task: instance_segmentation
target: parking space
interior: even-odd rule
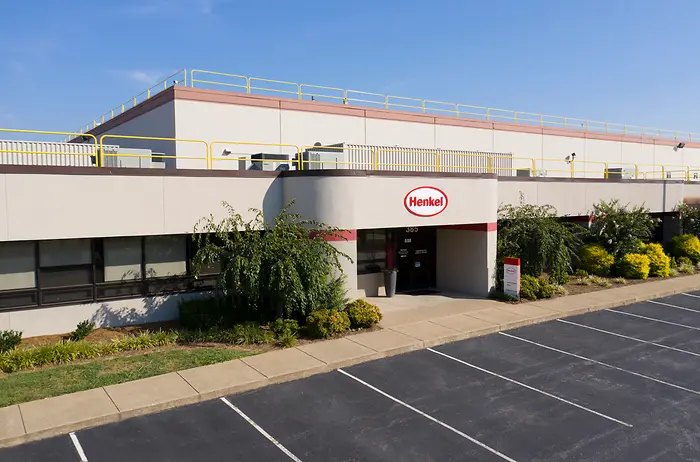
[[[700,291],[549,322],[361,364],[326,374],[96,428],[0,451],[0,461],[187,461],[230,460],[253,461],[522,461],[529,460],[644,461],[700,460],[700,295]]]

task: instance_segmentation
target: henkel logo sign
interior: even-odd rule
[[[445,193],[440,189],[430,186],[422,186],[412,190],[405,196],[404,203],[407,210],[414,215],[421,217],[430,217],[438,215],[445,210],[448,204],[448,199]]]

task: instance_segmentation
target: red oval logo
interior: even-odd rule
[[[510,274],[515,274],[516,272],[515,268],[509,267],[507,267],[506,270],[507,273]]]
[[[420,186],[412,190],[405,196],[404,201],[405,208],[412,214],[421,217],[430,217],[435,216],[443,212],[446,208],[448,204],[448,197],[443,191],[435,187],[429,186]]]

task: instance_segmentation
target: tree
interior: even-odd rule
[[[543,273],[547,273],[552,281],[559,283],[565,283],[572,266],[572,260],[579,245],[580,241],[575,224],[563,222],[559,219],[556,209],[549,205],[538,206],[525,203],[524,198],[521,192],[519,205],[501,205],[498,212],[498,243],[497,247],[498,263],[498,278],[502,277],[502,262],[504,257],[513,257],[521,259],[521,274],[538,277]]]
[[[590,228],[591,236],[619,261],[622,256],[626,254],[640,252],[642,243],[650,239],[656,226],[661,221],[649,215],[649,210],[643,206],[635,206],[630,208],[629,204],[625,206],[620,204],[619,200],[615,199],[608,202],[602,200],[594,206],[592,214],[593,218]]]
[[[249,209],[255,216],[247,221],[226,202],[222,202],[229,215],[217,222],[212,215],[201,219],[195,226],[193,239],[197,249],[193,259],[193,272],[197,276],[203,267],[219,262],[222,268],[218,281],[221,296],[231,305],[230,309],[264,320],[280,317],[305,318],[310,312],[324,308],[339,309],[345,295],[344,282],[340,258],[351,258],[329,243],[327,238],[333,236],[338,239],[345,239],[341,229],[311,220],[302,219],[300,215],[289,211],[295,201],[290,201],[282,210],[271,225],[267,223],[262,212],[257,209]]]
[[[681,222],[681,230],[683,234],[692,234],[700,237],[700,209],[697,205],[693,205],[683,202],[677,206],[676,210],[678,211]]]

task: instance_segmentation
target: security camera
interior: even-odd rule
[[[686,144],[684,142],[680,142],[677,146],[677,149],[681,149],[685,147]]]
[[[224,156],[227,156],[231,154],[231,151],[226,149],[225,148],[222,152],[223,157]]]

